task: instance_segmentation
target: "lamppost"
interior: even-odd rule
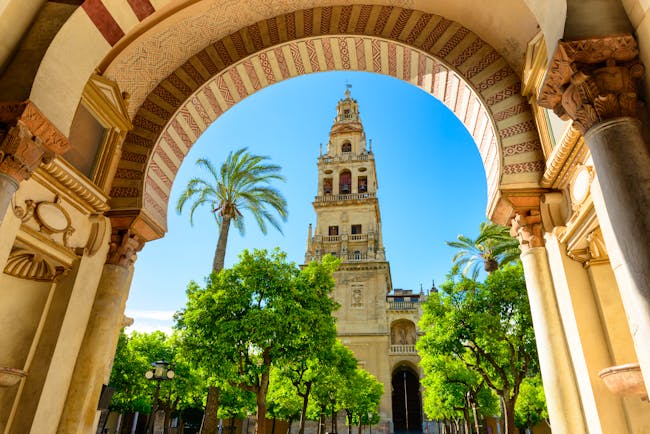
[[[170,363],[162,359],[151,364],[153,369],[146,372],[144,377],[149,380],[157,381],[152,409],[152,411],[147,422],[146,433],[152,432],[155,424],[151,419],[155,419],[155,415],[158,410],[159,394],[161,382],[165,380],[170,380],[174,378],[175,372],[170,367]]]

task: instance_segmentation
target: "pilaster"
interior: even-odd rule
[[[609,392],[598,374],[601,370],[614,364],[609,348],[606,332],[595,294],[589,279],[589,275],[582,263],[568,256],[566,246],[557,238],[562,232],[562,228],[557,228],[551,233],[547,234],[546,245],[550,264],[553,271],[552,276],[562,321],[581,397],[587,425],[590,433],[632,432],[627,422],[622,400]],[[586,264],[599,264],[607,254],[598,249],[597,242],[593,241],[588,249],[580,258]],[[590,238],[597,237],[597,233],[592,233]]]
[[[547,403],[551,427],[555,434],[574,434],[587,433],[580,398],[573,367],[560,314],[544,242],[543,231],[540,213],[536,210],[517,213],[512,221],[511,234],[519,239],[522,252],[521,256],[534,326],[541,373],[547,398]]]

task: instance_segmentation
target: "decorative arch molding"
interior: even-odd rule
[[[392,363],[391,369],[391,377],[395,375],[398,371],[402,370],[407,369],[411,371],[420,379],[420,368],[417,363],[410,360],[400,360]]]
[[[161,229],[166,227],[167,202],[174,177],[190,147],[207,127],[230,107],[263,87],[298,75],[329,70],[352,70],[374,72],[392,76],[417,86],[436,97],[449,107],[465,125],[476,142],[484,164],[488,181],[489,215],[502,206],[508,215],[513,206],[500,200],[503,191],[511,189],[537,189],[544,167],[537,130],[527,102],[520,94],[520,80],[503,57],[471,31],[445,18],[413,10],[390,7],[357,5],[358,16],[351,18],[354,6],[338,6],[299,11],[264,21],[240,30],[210,45],[190,58],[150,92],[133,118],[134,130],[126,137],[122,157],[111,190],[113,210],[142,208]]]

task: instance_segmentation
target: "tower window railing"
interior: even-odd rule
[[[348,161],[356,160],[361,161],[368,161],[368,154],[346,153],[338,156],[325,156],[319,157],[323,162],[328,163],[332,163]]]
[[[367,234],[352,234],[350,235],[349,236],[349,240],[352,241],[362,241],[367,240]]]
[[[337,242],[340,240],[340,236],[338,235],[330,235],[326,236],[323,236],[323,241],[326,242]]]
[[[351,262],[358,261],[367,260],[367,254],[356,251],[347,255],[349,256],[347,257],[348,261],[353,261]]]
[[[356,194],[339,194],[337,195],[329,194],[325,196],[315,196],[315,202],[332,202],[350,200],[356,200],[372,198],[376,197],[375,193],[360,193]]]
[[[417,303],[413,302],[398,301],[394,301],[392,302],[388,302],[388,309],[391,310],[413,310],[417,309]]]

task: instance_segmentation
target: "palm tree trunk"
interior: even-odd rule
[[[213,272],[220,272],[224,268],[225,256],[229,230],[231,220],[231,216],[225,215],[222,218],[220,232],[214,256],[213,263]]]

